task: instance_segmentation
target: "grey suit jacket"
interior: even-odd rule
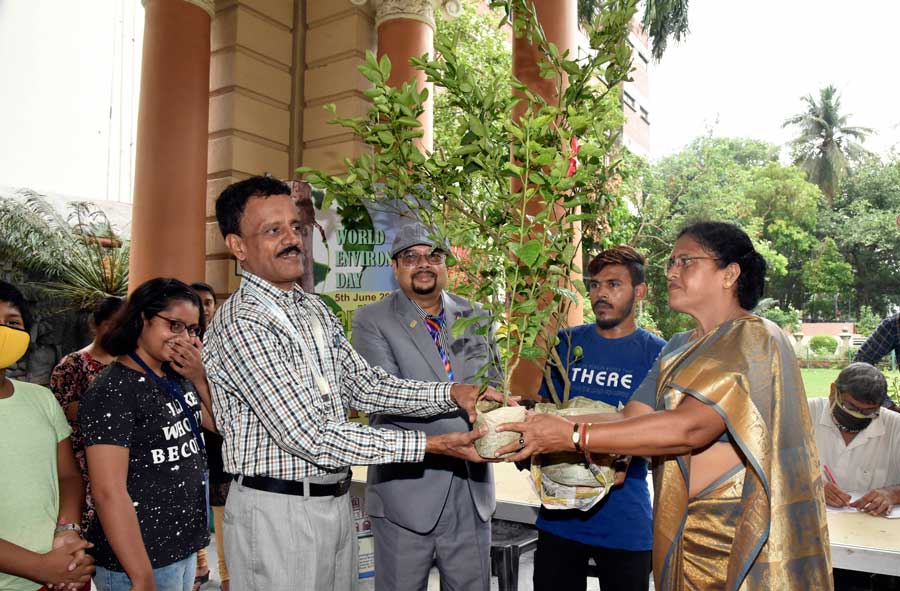
[[[368,471],[367,508],[370,515],[386,517],[396,524],[420,533],[427,533],[435,526],[443,508],[454,471],[467,474],[474,507],[481,519],[487,521],[493,513],[495,505],[493,474],[490,465],[471,463],[449,457],[428,454],[423,462],[371,466]],[[353,316],[352,339],[355,348],[372,366],[380,366],[388,372],[402,378],[426,381],[449,381],[436,346],[415,307],[401,290],[397,290],[381,301],[358,309]],[[477,327],[471,324],[458,339],[449,338],[449,354],[455,382],[472,384],[476,374],[496,353],[490,338],[475,334]],[[469,430],[469,424],[462,411],[425,419],[380,415],[370,416],[370,425],[381,428],[417,430],[433,435]],[[448,333],[457,319],[483,313],[466,299],[444,291],[443,302]],[[497,370],[490,373],[492,383],[496,383]]]

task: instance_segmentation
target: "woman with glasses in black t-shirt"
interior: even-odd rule
[[[99,591],[190,591],[194,581],[197,551],[208,544],[207,467],[205,451],[199,427],[213,428],[205,376],[199,360],[199,331],[204,322],[201,300],[189,286],[175,279],[158,278],[145,282],[130,295],[123,312],[103,339],[103,349],[118,357],[94,381],[82,399],[78,417],[85,445],[97,516],[88,526],[87,538],[94,543],[97,566],[94,582]]]

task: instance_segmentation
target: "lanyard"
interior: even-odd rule
[[[200,449],[205,451],[205,447],[199,426],[193,413],[186,402],[182,388],[178,383],[170,379],[161,377],[151,370],[143,360],[134,351],[128,355],[134,361],[162,388],[180,404],[182,410],[182,414],[188,419],[191,430],[198,444]]]
[[[278,320],[284,329],[289,331],[295,338],[296,346],[303,350],[304,338],[297,328],[290,320],[284,310],[274,303],[265,293],[246,281],[242,287],[249,288],[254,295]],[[318,364],[318,356],[304,355],[309,358],[308,366],[323,400],[330,400],[331,388],[329,383],[323,376]],[[322,352],[325,348],[324,329],[315,313],[310,313],[311,328],[317,351]]]

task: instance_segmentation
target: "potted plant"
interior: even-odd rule
[[[453,325],[454,334],[476,323],[481,334],[491,334],[498,345],[502,390],[509,393],[515,374],[530,364],[548,377],[555,370],[563,379],[563,389],[550,388],[554,410],[569,407],[568,365],[577,361],[577,350],[565,360],[557,353],[558,335],[573,309],[581,309],[585,295],[581,275],[581,243],[585,232],[597,234],[608,228],[608,214],[619,201],[616,192],[622,159],[619,138],[624,119],[618,91],[631,69],[631,50],[627,43],[629,24],[635,12],[635,2],[611,2],[586,32],[591,46],[579,57],[558,50],[544,35],[530,2],[519,0],[492,3],[503,6],[516,36],[526,36],[539,53],[541,75],[555,84],[557,100],[549,101],[516,79],[479,81],[472,70],[459,59],[452,43],[437,42],[435,56],[412,59],[461,116],[452,138],[442,138],[443,148],[424,154],[413,142],[422,135],[418,119],[429,91],[418,91],[410,82],[397,89],[387,85],[391,64],[385,56],[379,61],[370,52],[360,70],[373,86],[365,93],[373,102],[365,116],[332,120],[373,148],[357,159],[346,159],[346,174],[334,175],[306,167],[298,169],[312,185],[325,190],[325,206],[335,202],[342,208],[362,204],[418,218],[455,249],[451,260],[455,292],[482,304],[489,317],[460,318]],[[479,442],[479,452],[486,457],[520,436],[492,433]],[[494,423],[522,419],[522,408],[485,410],[479,420]]]

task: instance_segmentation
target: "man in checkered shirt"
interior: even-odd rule
[[[216,202],[216,217],[225,242],[243,269],[241,286],[220,309],[205,338],[203,360],[212,391],[217,428],[224,438],[224,470],[235,475],[224,513],[224,550],[235,590],[273,589],[344,591],[358,588],[357,545],[348,492],[351,465],[422,461],[426,452],[482,462],[472,444],[482,433],[471,431],[429,436],[414,430],[385,430],[347,421],[347,409],[429,418],[461,407],[473,419],[478,386],[403,380],[367,364],[345,340],[341,324],[318,297],[306,293],[297,285],[305,269],[310,269],[302,251],[302,237],[308,227],[286,184],[268,177],[254,177],[226,187]],[[500,393],[488,388],[485,397],[502,401]]]
[[[870,336],[865,341],[854,357],[854,362],[863,362],[875,365],[883,358],[893,352],[896,363],[900,363],[900,312],[884,319]],[[900,412],[900,407],[897,407],[891,399],[887,397],[884,406],[894,411]]]

